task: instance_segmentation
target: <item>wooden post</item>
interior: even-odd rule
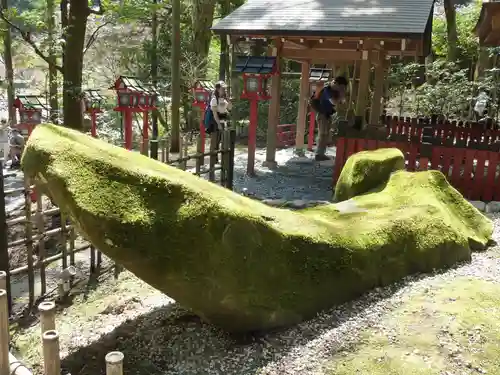
[[[374,125],[378,124],[380,118],[382,103],[384,88],[384,84],[387,66],[387,61],[385,57],[385,53],[379,51],[378,62],[375,68],[375,76],[373,96],[371,105],[370,120],[370,124]]]
[[[344,103],[339,103],[336,108],[338,113],[339,119],[343,119],[347,118],[347,113],[351,99],[351,94],[352,96],[351,90],[348,90],[348,92],[346,96],[346,102]],[[339,76],[345,76],[348,80],[350,85],[352,86],[352,80],[350,76],[349,68],[349,64],[345,63],[339,63],[339,64],[336,68],[336,73],[334,77]]]
[[[116,351],[107,354],[105,358],[106,364],[106,375],[123,375],[123,363],[124,357],[123,353]]]
[[[40,317],[41,331],[42,334],[47,331],[55,330],[55,312],[56,306],[54,302],[41,302],[38,307],[40,313]]]
[[[1,289],[0,292],[0,375],[9,375],[9,315],[8,300],[7,293],[5,289]]]
[[[60,359],[59,335],[57,331],[53,330],[50,330],[43,333],[42,337],[43,341],[44,372],[44,375],[60,375],[61,372]]]
[[[270,93],[271,97],[269,108],[268,117],[267,139],[266,148],[266,159],[263,164],[263,166],[271,169],[277,168],[277,164],[275,160],[276,149],[277,127],[279,125],[280,111],[281,87],[281,68],[279,52],[281,48],[281,40],[277,39],[274,41],[275,45],[272,49],[272,56],[276,56],[276,62],[278,70],[278,73],[272,77]]]
[[[258,121],[258,99],[254,98],[250,98],[250,112],[248,140],[248,148],[247,171],[247,175],[251,176],[255,175],[255,163],[256,141]]]
[[[0,271],[0,290],[7,290],[7,273],[4,271]]]
[[[365,50],[362,53],[362,57],[360,69],[360,78],[357,96],[355,115],[358,122],[360,116],[363,125],[365,122],[365,113],[367,105],[367,96],[369,87],[370,75],[370,68],[369,51]]]
[[[296,130],[296,154],[300,156],[304,156],[304,142],[306,122],[307,113],[308,101],[310,94],[310,85],[309,80],[310,66],[310,62],[309,61],[305,62],[302,62],[299,103],[297,123]]]

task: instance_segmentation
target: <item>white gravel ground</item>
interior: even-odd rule
[[[261,166],[265,159],[265,149],[257,149],[255,167],[256,177],[250,177],[246,176],[247,155],[243,153],[235,157],[234,185],[234,191],[247,194],[261,199],[310,200],[330,200],[332,195],[332,183],[333,161],[314,162],[314,153],[307,151],[305,157],[298,157],[294,155],[294,150],[290,148],[276,151],[276,160],[278,167],[275,171]],[[334,147],[327,152],[330,156],[334,155]]]

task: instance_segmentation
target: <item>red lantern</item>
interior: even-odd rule
[[[141,148],[141,153],[147,153],[148,149],[149,112],[156,109],[155,105],[157,100],[158,94],[153,85],[143,82],[139,79],[134,77],[120,76],[116,81],[112,89],[116,90],[117,94],[117,106],[113,109],[123,113],[124,139],[124,145],[128,150],[132,150],[132,140],[133,136],[132,125],[132,113],[143,113],[142,139]]]
[[[18,129],[26,137],[30,135],[35,126],[41,123],[43,118],[43,111],[50,111],[46,104],[46,100],[43,96],[29,95],[19,95],[14,102],[14,107],[18,109],[19,117],[19,122],[13,126]]]
[[[85,112],[91,116],[91,134],[93,137],[97,137],[97,113],[102,113],[102,106],[104,101],[104,97],[100,94],[98,90],[89,89],[84,91],[84,96]]]
[[[205,111],[206,106],[209,101],[211,96],[215,89],[215,85],[211,81],[207,80],[199,80],[194,83],[192,90],[193,96],[193,106],[199,108],[201,113],[200,120],[200,133],[202,144],[202,154],[205,150],[205,136],[206,138],[204,121]]]
[[[247,174],[251,175],[254,174],[254,159],[256,144],[256,135],[258,115],[258,101],[271,99],[268,81],[271,77],[279,73],[276,61],[276,57],[263,56],[238,56],[236,62],[235,70],[243,74],[243,91],[241,95],[241,99],[248,99],[250,102],[250,112],[248,148],[248,153]]]

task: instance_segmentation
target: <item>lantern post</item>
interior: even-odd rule
[[[30,95],[19,95],[14,102],[14,107],[17,108],[19,115],[19,122],[13,126],[20,131],[23,136],[29,137],[35,126],[41,123],[42,121],[44,111],[49,111],[49,108],[46,103],[46,99],[42,96]]]
[[[141,151],[141,153],[147,155],[149,146],[149,112],[155,110],[156,102],[158,98],[157,92],[151,84],[143,82],[139,79],[134,77],[120,76],[116,81],[112,89],[116,90],[117,94],[117,105],[114,110],[122,113],[123,117],[124,147],[129,150],[132,150],[133,134],[133,113],[142,113],[143,117]]]
[[[93,89],[89,89],[84,91],[84,97],[85,113],[89,114],[91,118],[91,133],[92,137],[97,137],[97,114],[102,112],[102,108],[104,101],[104,97],[100,94],[98,90]]]
[[[314,67],[310,69],[309,77],[310,87],[310,92],[311,96],[315,94],[317,90],[321,90],[330,81],[332,74],[332,69],[318,68]],[[309,108],[310,111],[309,118],[308,148],[309,151],[313,151],[315,128],[315,123],[316,115],[312,108]]]
[[[192,90],[193,96],[193,101],[192,106],[200,109],[200,134],[202,142],[202,146],[201,151],[203,154],[205,151],[205,147],[206,131],[204,122],[205,118],[205,114],[206,106],[209,105],[210,96],[211,96],[215,89],[215,85],[211,81],[207,80],[198,80],[193,86]]]
[[[14,107],[17,108],[19,115],[19,123],[12,126],[19,130],[24,137],[29,137],[36,126],[42,122],[44,111],[50,114],[50,109],[47,105],[45,97],[33,95],[19,95],[14,102]],[[37,194],[34,188],[30,191],[30,198],[33,203],[37,201]]]
[[[257,127],[258,121],[258,102],[262,100],[267,100],[271,99],[269,87],[269,79],[274,75],[279,74],[276,62],[276,57],[264,56],[266,57],[256,56],[237,56],[235,71],[243,74],[243,91],[240,98],[249,100],[250,104],[249,133],[248,131],[248,150],[247,175],[254,175]]]

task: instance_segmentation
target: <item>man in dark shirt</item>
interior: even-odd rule
[[[332,125],[332,117],[336,112],[336,105],[345,101],[345,95],[348,83],[346,77],[340,76],[335,78],[332,82],[323,89],[320,94],[320,110],[317,115],[317,120],[319,129],[318,134],[319,136],[315,159],[318,161],[330,160],[326,155],[326,149]]]

